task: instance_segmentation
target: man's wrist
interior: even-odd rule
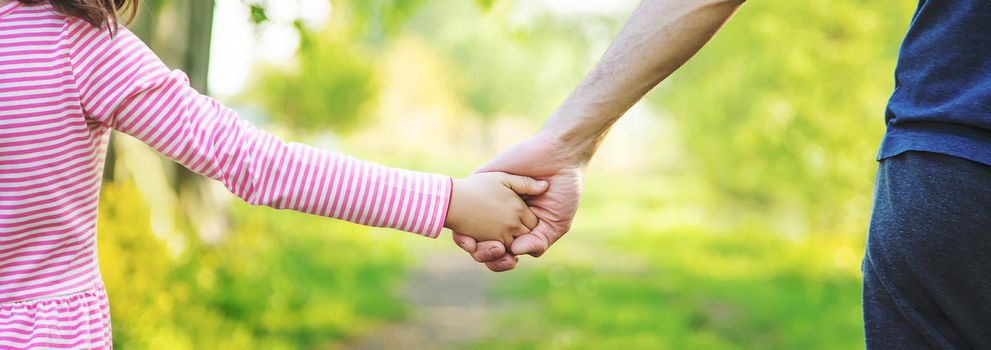
[[[537,133],[536,138],[549,145],[552,149],[556,150],[559,160],[583,166],[587,164],[596,151],[599,144],[604,137],[608,127],[599,127],[582,122],[589,120],[581,117],[567,117],[556,115]]]

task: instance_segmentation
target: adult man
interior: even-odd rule
[[[991,0],[921,0],[899,55],[895,89],[886,112],[887,131],[877,158],[880,162],[867,250],[863,264],[865,330],[868,348],[991,348],[991,270],[991,130]],[[537,134],[488,163],[482,170],[496,170],[548,179],[551,189],[528,202],[542,222],[530,234],[518,237],[509,249],[496,242],[477,242],[457,234],[454,241],[494,271],[512,270],[520,254],[540,255],[569,229],[580,198],[584,168],[611,126],[633,104],[697,52],[745,0],[644,0],[584,82],[574,91]]]

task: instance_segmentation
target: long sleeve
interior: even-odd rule
[[[86,117],[141,140],[159,152],[198,173],[221,182],[234,194],[251,204],[298,211],[340,219],[371,226],[392,228],[437,238],[443,225],[450,199],[451,179],[444,176],[390,168],[296,143],[287,143],[239,118],[234,111],[192,89],[184,72],[169,70],[153,52],[125,27],[112,38],[105,29],[97,29],[79,20],[70,20],[64,34],[69,46],[72,68]]]

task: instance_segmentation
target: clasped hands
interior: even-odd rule
[[[518,261],[517,255],[540,256],[569,230],[581,196],[584,170],[588,157],[561,142],[558,138],[539,134],[511,148],[482,167],[473,175],[454,181],[451,202],[445,226],[454,231],[453,240],[477,261],[484,264],[492,271],[498,272],[512,270]]]

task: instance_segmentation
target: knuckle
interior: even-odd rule
[[[478,262],[487,262],[491,260],[489,256],[490,256],[490,253],[486,250],[479,250],[472,254],[472,257]]]
[[[477,262],[488,262],[493,261],[499,258],[505,254],[505,249],[500,240],[496,242],[487,242],[484,246],[477,250],[473,256]]]
[[[500,230],[504,233],[502,234],[507,234],[511,235],[518,230],[519,226],[522,226],[518,223],[513,222],[515,223],[510,223],[504,224],[503,228]]]

